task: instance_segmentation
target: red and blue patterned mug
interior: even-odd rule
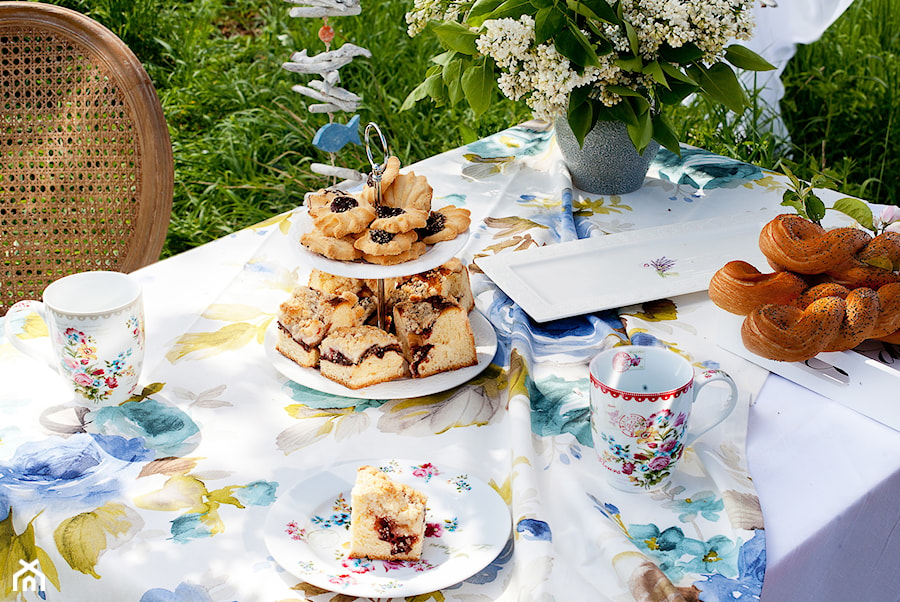
[[[735,407],[738,397],[737,388],[732,378],[721,370],[695,370],[689,361],[675,352],[663,347],[624,346],[602,351],[589,364],[591,419],[594,447],[611,485],[624,491],[638,491],[662,485],[670,479],[686,447],[703,434],[726,419]],[[688,429],[695,400],[706,386],[715,382],[725,383],[726,387],[713,387],[703,395],[719,402],[720,407],[708,413],[703,412],[701,425]],[[727,398],[709,393],[723,388],[728,390]]]
[[[19,350],[37,359],[45,361],[65,378],[71,387],[76,403],[92,406],[108,406],[121,404],[132,396],[142,369],[144,350],[144,322],[141,284],[129,274],[109,271],[89,271],[66,276],[51,283],[43,292],[43,302],[30,300],[18,302],[11,307],[5,318],[5,330],[9,341]],[[41,349],[40,339],[29,340],[16,335],[15,331],[28,331],[28,313],[37,313],[47,326],[52,354]]]

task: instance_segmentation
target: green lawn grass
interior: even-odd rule
[[[158,89],[172,137],[176,170],[173,214],[164,255],[172,255],[262,220],[301,204],[303,192],[331,183],[308,169],[311,162],[328,162],[328,155],[311,146],[312,136],[328,117],[307,112],[308,99],[290,88],[311,79],[280,68],[293,52],[307,47],[312,55],[325,49],[316,36],[322,20],[289,18],[290,2],[278,0],[52,0],[96,18],[120,36],[138,55]],[[772,169],[783,159],[803,179],[822,172],[833,176],[837,190],[879,202],[898,204],[893,175],[897,170],[897,89],[900,61],[896,56],[900,23],[890,0],[856,0],[847,13],[817,43],[801,48],[784,76],[787,92],[783,107],[795,147],[782,156],[776,141],[762,130],[735,127],[723,110],[700,101],[679,111],[675,118],[684,141]],[[372,51],[372,59],[358,58],[340,71],[343,86],[364,98],[359,113],[363,124],[373,121],[384,130],[392,152],[406,165],[530,118],[525,108],[499,99],[478,122],[465,108],[436,107],[422,102],[411,111],[398,111],[406,95],[420,82],[437,47],[429,36],[407,37],[404,16],[413,0],[363,0],[361,16],[330,19],[337,33],[334,46],[349,41]],[[365,171],[368,165],[362,147],[350,145],[338,154],[337,163]],[[350,118],[339,113],[339,122]]]

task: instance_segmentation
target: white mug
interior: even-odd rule
[[[720,423],[731,413],[737,402],[737,388],[732,378],[721,370],[705,370],[696,372],[688,360],[665,347],[620,346],[600,353],[589,363],[591,419],[594,447],[610,484],[624,491],[637,491],[662,484],[671,477],[677,462],[687,447],[701,435]],[[730,390],[729,396],[719,409],[706,416],[704,424],[688,430],[693,405],[702,390],[712,382],[723,382]]]
[[[24,353],[47,362],[68,381],[78,402],[93,406],[108,406],[121,404],[132,396],[142,369],[144,350],[144,322],[141,285],[134,277],[123,273],[107,271],[88,271],[67,276],[53,282],[43,292],[43,302],[30,300],[17,302],[9,310],[5,318],[5,330],[10,343]],[[42,353],[36,342],[26,343],[12,332],[12,323],[16,316],[28,312],[37,312],[47,325],[52,352],[52,360]]]

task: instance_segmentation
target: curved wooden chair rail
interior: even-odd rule
[[[114,33],[79,12],[43,3],[13,1],[0,3],[0,224],[0,317],[19,299],[38,299],[46,285],[64,275],[87,270],[133,271],[157,260],[164,243],[171,214],[174,172],[172,149],[166,122],[154,86],[137,58]]]

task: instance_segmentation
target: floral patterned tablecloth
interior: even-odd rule
[[[110,602],[351,600],[340,590],[359,568],[349,565],[328,591],[301,581],[295,567],[279,566],[265,544],[266,513],[298,480],[328,465],[399,458],[436,466],[451,465],[490,485],[507,505],[513,524],[507,544],[490,564],[461,583],[414,600],[750,600],[759,598],[766,564],[765,539],[759,502],[747,469],[745,447],[748,409],[768,373],[716,347],[709,298],[702,292],[542,324],[533,321],[477,268],[478,257],[592,236],[727,215],[738,219],[778,214],[784,178],[756,167],[686,147],[680,157],[661,150],[641,191],[622,196],[596,196],[573,190],[551,132],[525,124],[405,168],[427,176],[435,191],[434,206],[452,203],[472,211],[471,235],[461,257],[469,265],[478,309],[493,323],[500,345],[492,363],[482,374],[457,388],[427,397],[389,400],[352,399],[318,392],[286,379],[267,361],[263,343],[278,306],[309,273],[289,235],[290,213],[136,272],[145,286],[148,352],[139,397],[122,405],[91,410],[72,406],[57,376],[0,341],[0,601],[45,599],[72,602]],[[589,419],[587,361],[599,350],[623,343],[671,346],[699,366],[723,368],[737,380],[741,398],[732,416],[689,448],[670,484],[637,495],[609,488],[593,450]],[[20,337],[47,336],[34,315],[11,325]],[[43,594],[12,590],[26,576],[45,580]]]

